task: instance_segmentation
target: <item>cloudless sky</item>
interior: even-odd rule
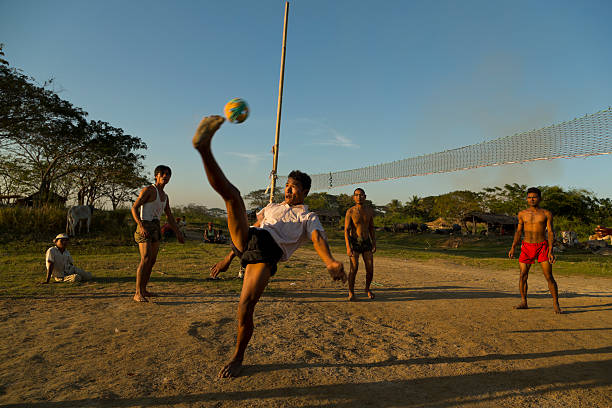
[[[290,2],[279,164],[279,175],[297,168],[313,174],[361,167],[468,145],[565,121],[607,108],[612,102],[612,1],[355,1],[299,0]],[[221,114],[224,104],[234,96],[248,101],[252,115],[241,125],[225,123],[213,141],[213,151],[227,176],[244,194],[267,186],[272,162],[285,1],[62,1],[0,0],[0,38],[10,64],[41,81],[52,78],[61,97],[89,112],[89,119],[104,120],[147,142],[145,163],[150,173],[157,164],[168,164],[174,171],[168,190],[172,206],[194,203],[218,208],[223,203],[206,182],[198,154],[191,147],[191,136],[202,115]],[[588,158],[548,161],[402,179],[361,185],[376,204],[463,189],[475,189],[508,183],[586,188],[600,197],[612,197],[611,155]],[[331,194],[351,193],[355,186],[332,189]]]

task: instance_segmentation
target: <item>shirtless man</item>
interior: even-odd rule
[[[370,289],[370,285],[373,278],[373,255],[376,251],[376,243],[373,219],[374,214],[372,209],[364,205],[366,198],[365,190],[358,188],[354,191],[353,199],[356,204],[347,210],[345,218],[345,231],[344,231],[347,253],[350,258],[350,271],[348,277],[349,294],[348,301],[355,301],[354,286],[359,263],[359,253],[363,258],[366,270],[366,279],[365,292],[370,299],[374,299],[374,295]]]
[[[136,275],[136,290],[133,299],[138,302],[147,302],[146,297],[153,297],[158,295],[146,290],[147,285],[160,248],[161,234],[160,220],[161,212],[165,213],[170,227],[175,233],[178,241],[184,244],[184,238],[174,218],[170,208],[168,197],[164,190],[171,177],[171,168],[161,165],[154,169],[155,183],[143,189],[132,207],[131,211],[137,227],[134,237],[139,246],[139,250],[141,258]]]
[[[558,301],[558,289],[557,284],[552,274],[552,265],[555,260],[552,249],[554,240],[553,217],[550,211],[540,208],[541,193],[538,188],[532,187],[527,190],[527,196],[526,200],[529,207],[518,213],[518,225],[511,248],[508,254],[510,258],[514,258],[515,248],[524,231],[524,237],[521,246],[521,254],[519,258],[520,273],[519,288],[522,300],[516,309],[527,309],[527,293],[528,287],[527,280],[530,267],[538,260],[548,284],[549,289],[552,295],[555,313],[561,313]]]
[[[225,202],[227,210],[228,227],[232,243],[233,251],[211,269],[211,276],[216,277],[218,273],[227,270],[234,256],[241,258],[241,263],[246,269],[238,309],[238,332],[235,351],[231,359],[219,372],[219,378],[237,376],[241,369],[245,351],[254,329],[253,317],[254,309],[270,278],[276,272],[277,262],[286,260],[306,240],[311,239],[318,254],[325,264],[329,273],[334,280],[346,281],[343,265],[334,259],[330,252],[319,218],[303,204],[311,184],[310,176],[297,170],[290,173],[285,188],[285,199],[283,203],[271,203],[257,214],[257,220],[253,227],[249,227],[244,203],[239,190],[228,181],[211,153],[211,139],[224,121],[224,117],[210,116],[203,119],[200,123],[193,138],[193,144],[200,154],[208,180],[215,191],[220,194]]]

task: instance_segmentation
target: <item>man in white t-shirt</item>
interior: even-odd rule
[[[283,203],[277,204],[271,203],[258,213],[257,220],[253,227],[249,227],[245,206],[239,190],[228,181],[211,153],[211,139],[224,121],[222,116],[210,116],[203,119],[200,123],[193,138],[193,145],[201,155],[207,177],[212,187],[225,201],[228,217],[228,227],[232,242],[233,251],[211,269],[211,276],[216,277],[218,273],[226,270],[234,257],[238,256],[246,269],[238,309],[238,332],[235,352],[230,360],[220,371],[219,377],[236,377],[241,369],[245,351],[253,332],[253,315],[254,309],[270,278],[276,271],[278,262],[288,259],[295,250],[305,241],[312,240],[315,249],[325,264],[332,278],[345,282],[347,278],[342,264],[334,259],[330,251],[323,228],[316,214],[309,211],[304,201],[312,182],[308,175],[299,171],[290,172],[285,188],[285,199]]]
[[[50,283],[49,282],[52,275],[57,282],[77,282],[91,280],[92,274],[74,266],[74,262],[67,248],[69,242],[69,238],[67,234],[60,234],[55,237],[54,242],[55,246],[49,248],[46,253],[46,262],[47,274],[46,279],[41,283],[46,284]]]

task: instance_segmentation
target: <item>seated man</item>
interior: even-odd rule
[[[207,228],[204,232],[204,241],[210,243],[214,243],[215,241],[216,233],[214,228],[212,222],[209,222]]]
[[[67,234],[60,234],[55,237],[54,242],[55,246],[49,248],[46,253],[46,263],[47,273],[46,280],[41,283],[44,284],[48,284],[52,275],[53,275],[56,282],[77,282],[91,280],[92,278],[92,274],[74,266],[72,257],[67,249],[69,238]]]
[[[161,235],[163,239],[167,239],[172,237],[175,235],[173,230],[172,229],[172,228],[168,222],[166,222],[161,228]],[[177,217],[177,221],[179,220]]]

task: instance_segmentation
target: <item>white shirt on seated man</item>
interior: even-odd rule
[[[69,242],[69,238],[67,234],[60,234],[55,237],[54,242],[55,246],[49,248],[46,252],[46,262],[47,274],[46,279],[41,283],[48,284],[52,275],[57,282],[77,282],[91,280],[92,274],[74,266],[74,262],[67,248]]]

